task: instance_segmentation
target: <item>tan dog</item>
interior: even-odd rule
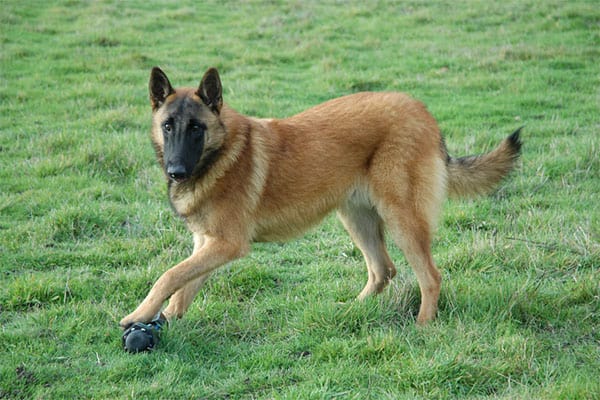
[[[385,248],[384,227],[402,250],[417,277],[421,293],[421,305],[416,322],[422,324],[435,318],[440,290],[441,276],[434,263],[430,249],[436,222],[446,195],[468,196],[490,192],[513,167],[520,153],[519,128],[489,154],[455,159],[449,156],[435,120],[421,103],[401,93],[358,93],[329,101],[287,119],[257,119],[241,115],[223,103],[220,77],[214,68],[206,72],[198,88],[173,88],[163,70],[153,68],[149,85],[153,116],[152,139],[158,159],[166,175],[171,203],[193,234],[194,248],[192,255],[163,274],[137,309],[119,322],[124,328],[135,322],[148,322],[160,311],[165,301],[171,299],[163,314],[168,318],[182,317],[210,272],[226,263],[245,255],[253,241],[283,240],[297,236],[335,210],[354,242],[365,256],[369,278],[358,299],[381,292],[397,272]]]

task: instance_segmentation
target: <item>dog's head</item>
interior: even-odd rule
[[[213,68],[207,70],[197,89],[191,88],[182,88],[174,89],[166,75],[159,67],[153,67],[149,83],[150,99],[153,113],[152,138],[157,155],[167,177],[172,182],[181,183],[195,176],[201,175],[216,157],[225,135],[225,130],[220,121],[220,113],[223,105],[221,82],[217,70]]]

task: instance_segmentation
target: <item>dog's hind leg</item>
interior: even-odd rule
[[[441,275],[433,260],[431,252],[431,242],[433,223],[431,216],[413,202],[407,201],[394,201],[383,205],[383,219],[394,241],[401,249],[416,275],[419,284],[421,295],[421,303],[416,322],[421,325],[435,318],[441,285]]]
[[[415,142],[406,144],[393,142],[380,146],[380,152],[375,155],[372,160],[369,180],[373,202],[387,230],[396,244],[403,252],[408,262],[416,274],[421,294],[421,303],[416,322],[422,325],[435,318],[441,286],[441,275],[432,259],[431,248],[432,238],[441,207],[445,198],[447,173],[444,159],[439,155],[439,143],[435,140],[438,136],[431,132],[422,132],[418,134],[414,133]]]
[[[350,200],[338,210],[338,216],[356,245],[361,251],[366,261],[368,272],[368,282],[357,298],[361,300],[371,295],[379,293],[386,287],[389,282],[396,274],[396,269],[386,250],[382,222],[380,217],[372,206],[364,204],[355,203]]]
[[[412,227],[408,228],[409,224],[402,223],[396,228],[391,229],[393,233],[394,239],[403,252],[407,260],[416,274],[420,289],[421,295],[421,303],[417,319],[417,323],[421,325],[426,323],[434,319],[436,315],[441,287],[441,275],[436,266],[433,260],[430,248],[431,242],[428,230]]]

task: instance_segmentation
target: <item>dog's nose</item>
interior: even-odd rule
[[[185,167],[182,165],[170,165],[167,169],[167,173],[169,177],[175,181],[180,181],[185,180],[188,176]]]

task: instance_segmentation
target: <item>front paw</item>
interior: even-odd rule
[[[136,310],[136,311],[123,318],[119,323],[120,327],[124,329],[127,329],[133,325],[133,324],[138,322],[143,323],[148,323],[153,319],[153,314],[148,316],[141,313]]]
[[[122,319],[121,320],[119,323],[120,327],[124,330],[126,330],[132,326],[135,322],[137,322],[134,317],[130,314]]]

